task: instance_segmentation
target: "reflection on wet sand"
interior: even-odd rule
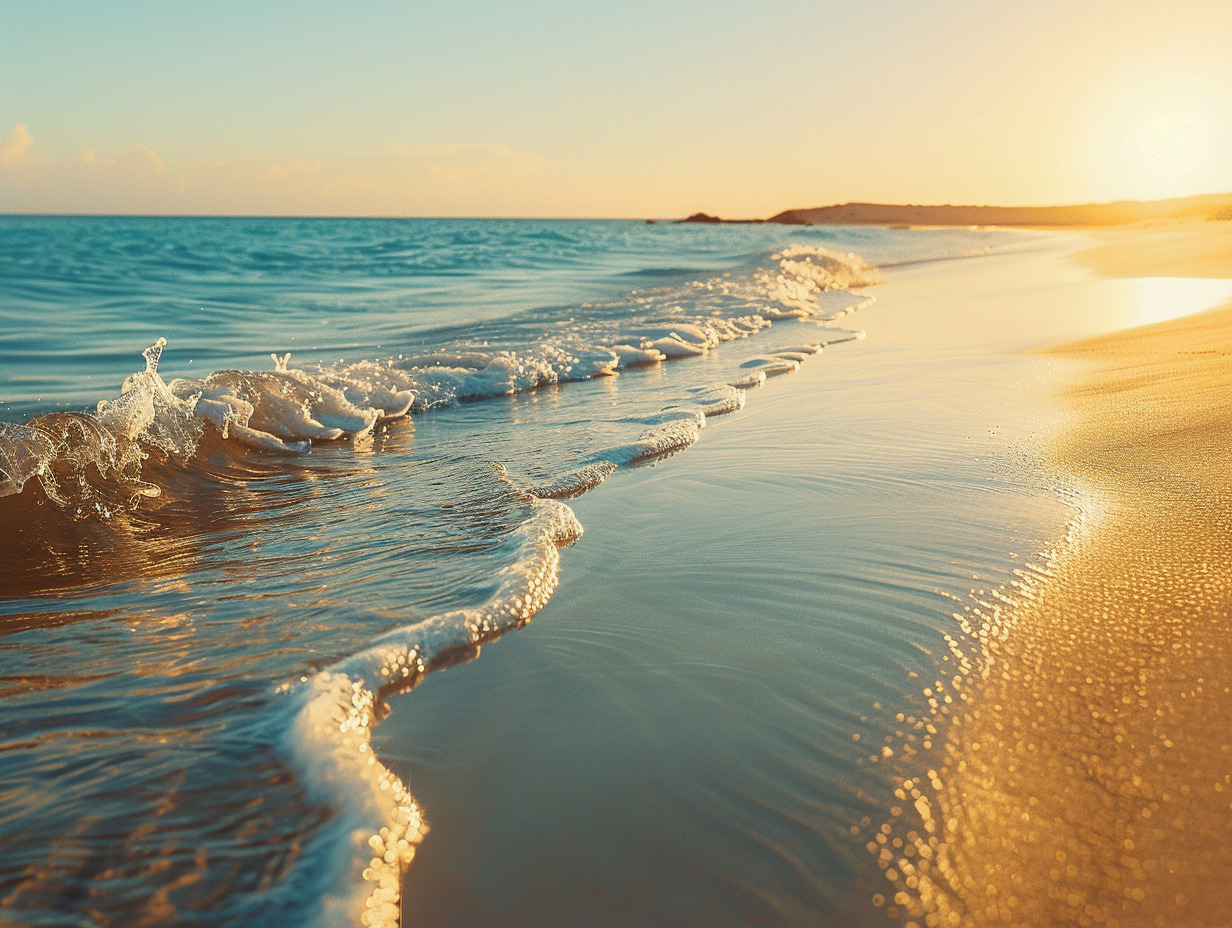
[[[1232,739],[1232,457],[1232,308],[1061,348],[1065,354],[1095,362],[1094,370],[1073,393],[1075,425],[1055,446],[1055,460],[1096,502],[1046,568],[987,607],[958,616],[970,634],[953,641],[957,675],[926,692],[934,711],[923,726],[943,729],[945,751],[931,762],[904,763],[895,816],[869,842],[891,885],[875,901],[912,925],[1224,925],[1232,855]]]

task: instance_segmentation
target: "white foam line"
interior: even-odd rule
[[[293,687],[282,688],[299,702],[284,746],[313,797],[327,801],[339,819],[332,827],[345,843],[351,867],[329,874],[336,883],[323,894],[317,925],[360,924],[377,928],[394,928],[401,923],[401,879],[427,829],[419,806],[403,781],[376,758],[371,745],[371,731],[379,719],[381,693],[410,687],[428,672],[477,652],[478,646],[528,622],[549,600],[559,581],[559,548],[576,540],[583,530],[568,505],[551,500],[534,502],[531,516],[517,529],[522,548],[518,559],[499,573],[500,585],[495,596],[482,607],[451,612],[382,635],[361,651]],[[352,874],[361,872],[364,879],[357,885]]]
[[[522,351],[441,350],[413,356],[315,366],[311,372],[290,367],[290,355],[274,356],[274,371],[219,370],[201,379],[177,379],[165,384],[157,372],[165,340],[161,338],[144,352],[147,368],[128,377],[119,396],[99,402],[95,416],[63,413],[37,417],[25,425],[0,424],[0,497],[18,495],[36,477],[49,499],[76,516],[111,516],[118,505],[99,501],[129,493],[129,507],[161,491],[140,478],[141,464],[151,448],[182,462],[192,458],[207,427],[233,443],[266,453],[307,454],[316,442],[365,440],[379,422],[454,403],[532,391],[548,385],[617,375],[620,369],[701,356],[722,342],[749,337],[779,318],[824,323],[865,306],[872,298],[847,290],[877,283],[877,273],[856,256],[796,244],[772,256],[776,266],[753,274],[751,282],[694,284],[744,301],[745,315],[670,319],[685,312],[677,305],[658,322],[644,319],[633,333],[590,336],[608,344],[584,344],[583,336],[547,339]],[[621,464],[682,446],[683,435],[644,437],[637,448],[617,449]],[[762,372],[736,380],[734,388],[758,385],[769,374],[789,371],[793,356],[811,349],[786,349]],[[863,333],[829,329],[825,343],[861,337]],[[725,412],[740,407],[727,402]]]
[[[382,635],[361,651],[285,690],[297,700],[285,744],[311,796],[332,806],[337,816],[330,829],[346,851],[332,868],[325,867],[329,888],[322,896],[315,921],[319,926],[356,923],[377,928],[400,927],[403,909],[402,878],[427,830],[421,810],[406,784],[374,755],[370,734],[380,717],[381,697],[410,688],[433,670],[476,655],[480,645],[525,624],[548,602],[559,581],[559,549],[580,537],[583,530],[570,507],[553,499],[534,499],[531,516],[516,530],[521,539],[519,557],[498,573],[498,591],[483,607],[452,611]],[[673,453],[695,442],[708,417],[742,408],[747,394],[740,385],[720,385],[692,389],[694,406],[667,407],[637,441],[602,453],[597,459],[541,488],[523,488],[497,463],[497,475],[516,492],[540,496],[572,495],[597,485],[619,466]],[[756,368],[744,381],[759,383],[778,368],[796,370],[803,359],[821,350],[819,345],[796,346],[746,363]],[[319,880],[322,868],[317,860],[315,875]]]

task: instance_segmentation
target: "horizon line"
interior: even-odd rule
[[[533,215],[501,216],[475,214],[471,215],[394,215],[315,213],[212,213],[51,211],[1,211],[0,218],[97,218],[232,219],[411,220],[556,221],[612,221],[675,222],[694,215],[708,215],[704,210],[695,210],[682,216],[537,216]],[[1036,205],[1010,205],[990,203],[959,203],[881,202],[869,200],[851,200],[810,207],[789,207],[768,215],[775,216],[790,212],[821,210],[840,207],[940,208],[961,209],[1048,210],[1116,206],[1126,204],[1142,205],[1175,203],[1227,197],[1232,199],[1232,191],[1150,199],[1129,199]],[[758,222],[766,219],[726,220],[726,222]]]

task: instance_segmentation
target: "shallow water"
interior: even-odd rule
[[[867,866],[850,831],[882,803],[860,741],[893,733],[895,711],[937,663],[948,596],[964,593],[973,573],[994,586],[1065,520],[1050,483],[1007,452],[1041,424],[1015,378],[1037,385],[1041,363],[1012,359],[1017,350],[1080,331],[1068,310],[1028,284],[1058,277],[1061,246],[1007,233],[533,222],[0,218],[0,398],[8,421],[0,590],[0,795],[0,915],[24,923],[352,924],[366,904],[373,923],[396,920],[403,869],[408,910],[424,921],[545,923],[770,921],[807,924],[818,913],[870,919]],[[578,538],[577,514],[590,536],[564,554],[564,585],[537,622],[466,667],[437,676],[542,609],[556,586],[558,547]],[[962,296],[929,294],[954,273],[944,259],[988,251],[989,277]],[[848,253],[895,270],[870,309],[872,274]],[[649,351],[681,356],[636,367]],[[618,485],[562,502],[608,478]]]
[[[887,882],[865,845],[887,815],[902,775],[897,761],[918,764],[932,750],[911,732],[925,686],[946,669],[954,618],[969,592],[1006,585],[1072,517],[1057,476],[1031,468],[1031,447],[1054,414],[1044,400],[1057,375],[1050,363],[1020,354],[1049,331],[1073,334],[1091,322],[1066,320],[1103,287],[1069,271],[1055,249],[956,268],[926,267],[896,273],[861,316],[869,338],[760,390],[738,416],[715,424],[687,455],[614,476],[605,487],[572,503],[588,534],[563,554],[563,585],[532,625],[488,650],[477,665],[430,679],[412,700],[397,704],[375,736],[380,754],[416,788],[435,827],[406,879],[407,907],[417,924],[621,925],[884,924]],[[1074,293],[1014,325],[973,325],[965,301],[1000,302],[1009,315],[1041,303],[1033,282],[1069,276]],[[951,280],[944,297],[928,292],[943,274]]]

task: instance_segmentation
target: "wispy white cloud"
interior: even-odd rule
[[[149,173],[162,174],[166,170],[162,158],[149,146],[142,144],[136,144],[131,148],[114,150],[110,155],[101,156],[93,149],[85,150],[80,157],[81,163],[99,170],[116,170],[128,173]]]
[[[410,144],[361,155],[339,156],[287,153],[278,158],[243,157],[195,161],[161,155],[148,145],[129,142],[124,148],[104,144],[57,154],[41,145],[30,153],[24,125],[4,145],[5,160],[21,158],[20,168],[7,171],[6,183],[0,190],[0,211],[354,215],[536,215],[544,211],[540,203],[563,198],[562,189],[573,182],[559,163],[500,144]]]
[[[33,139],[24,123],[18,123],[8,137],[0,145],[0,165],[7,166],[16,166],[23,158],[27,150],[33,143]]]

